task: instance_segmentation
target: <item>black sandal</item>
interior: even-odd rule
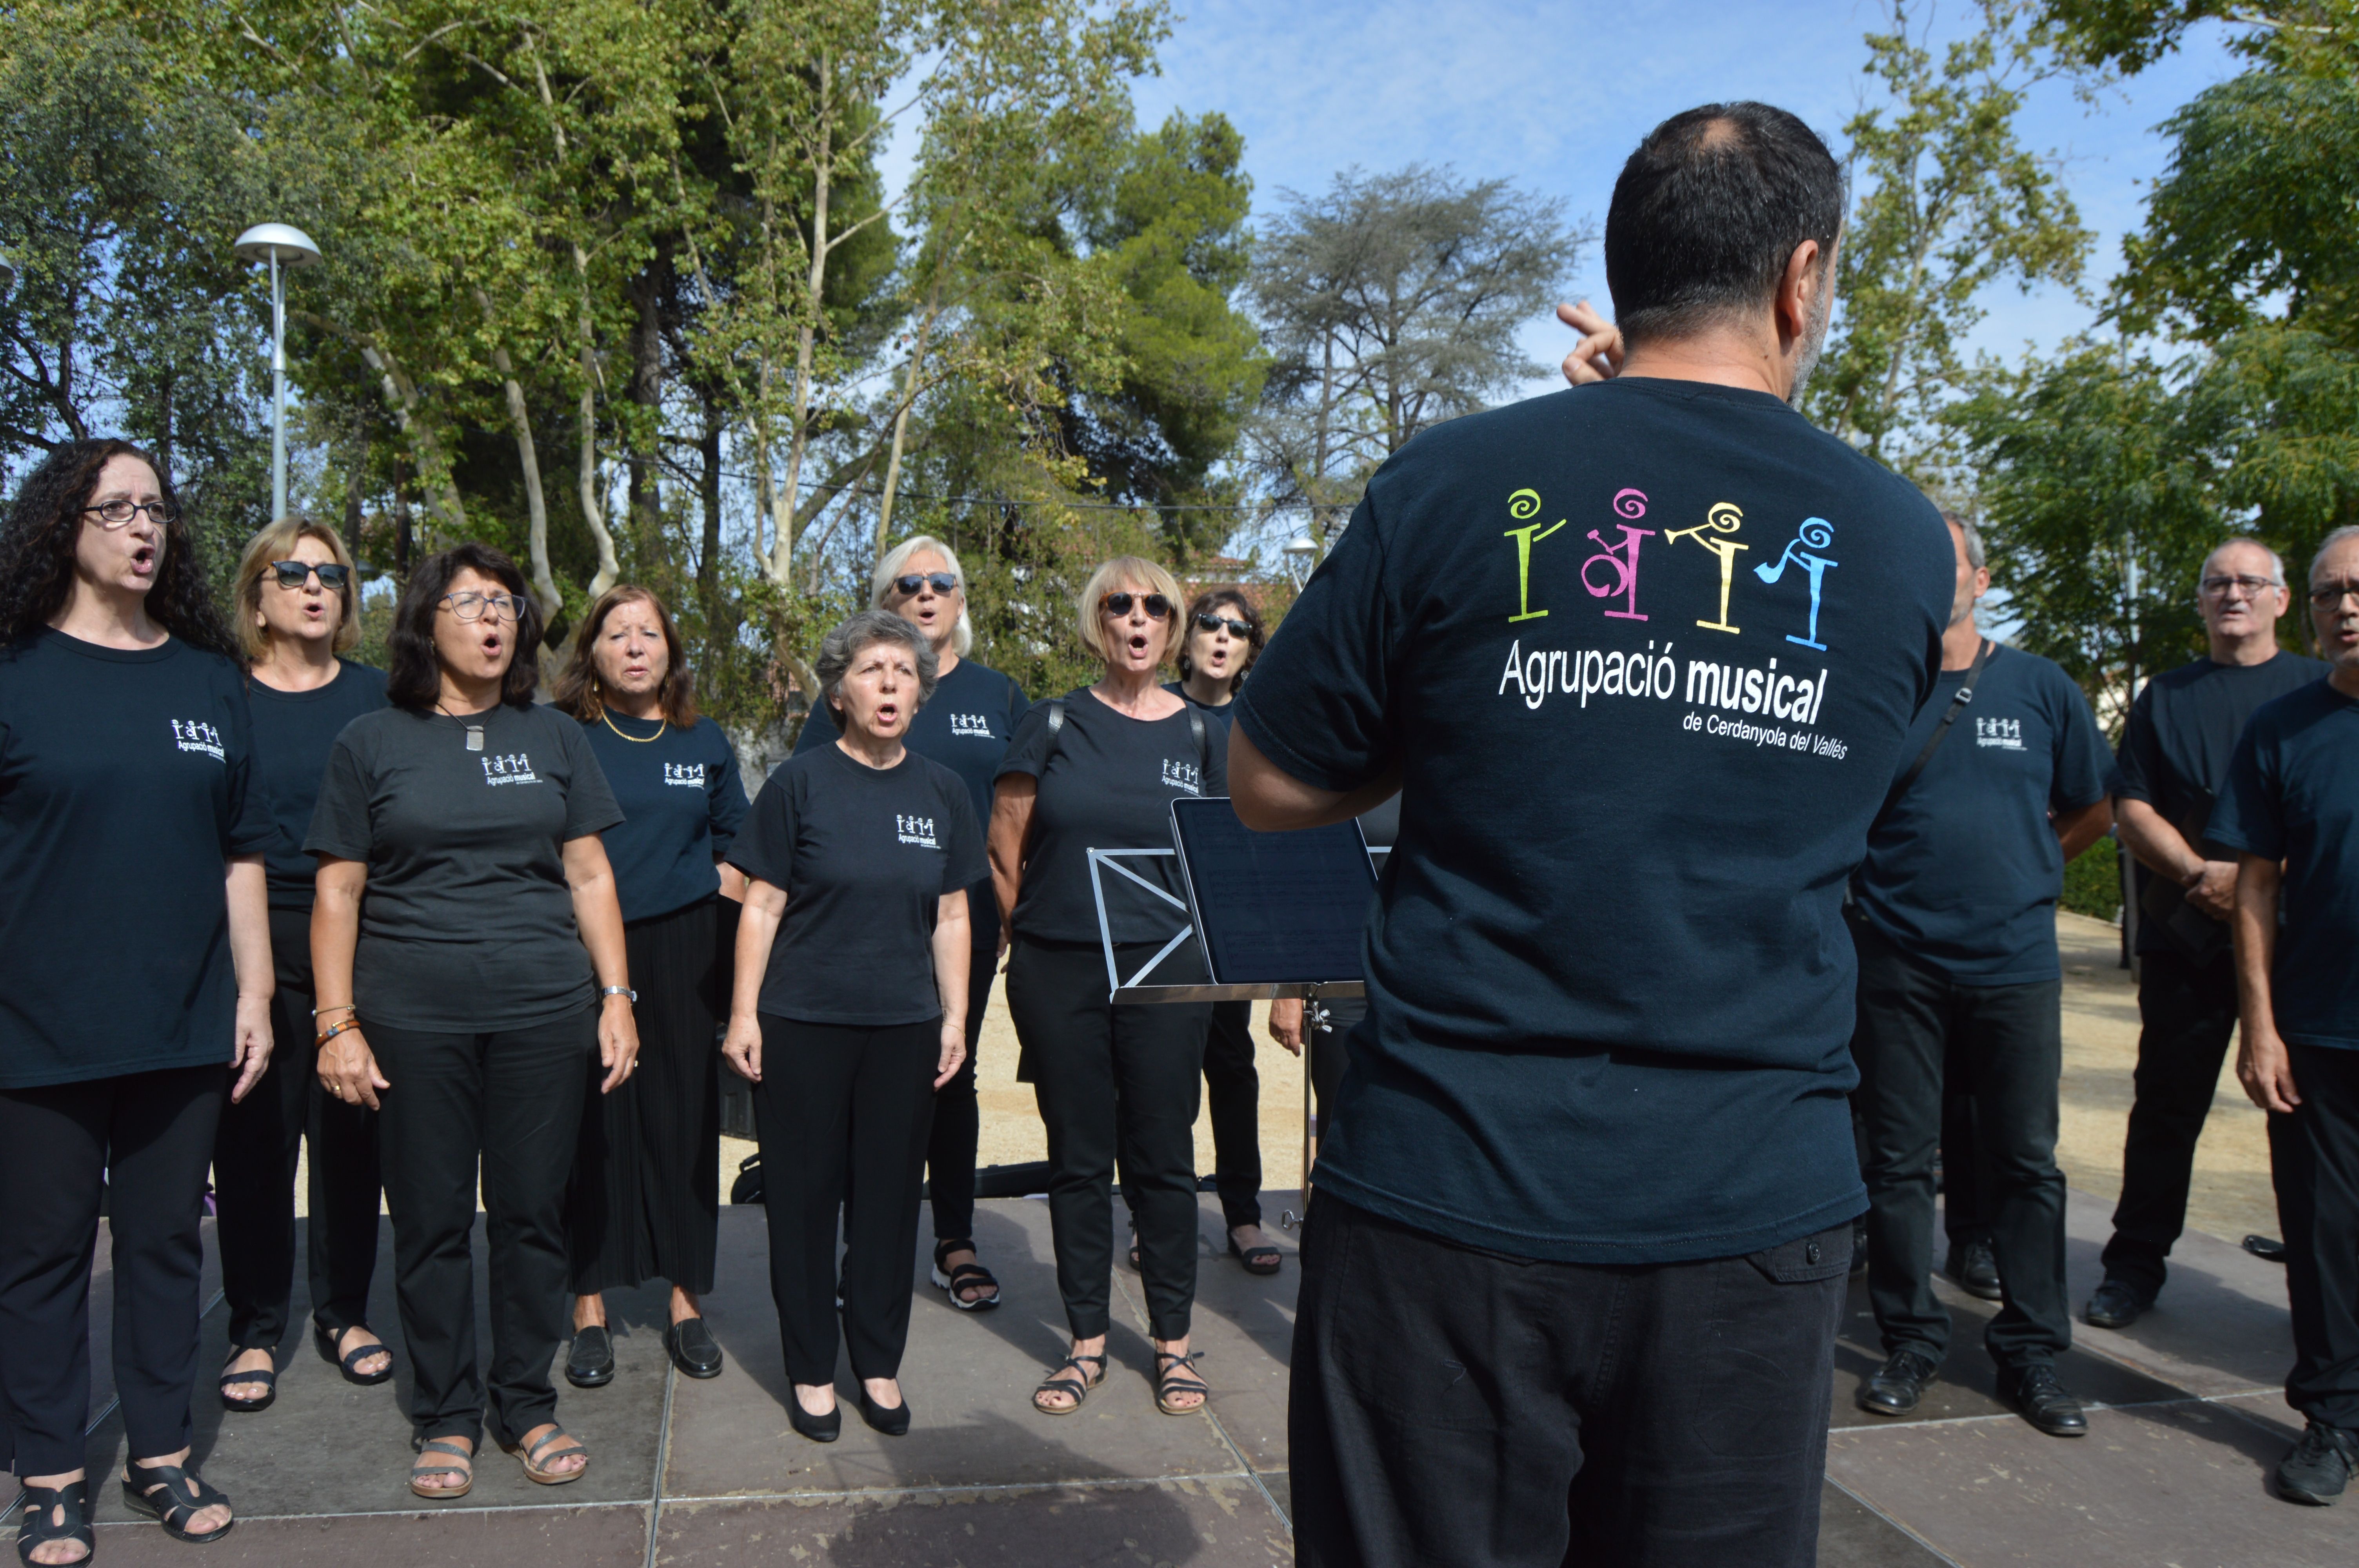
[[[1185,1416],[1202,1412],[1209,1405],[1210,1386],[1192,1375],[1195,1361],[1203,1352],[1193,1352],[1184,1355],[1157,1350],[1155,1354],[1156,1370],[1156,1400],[1158,1411],[1168,1415]],[[1194,1405],[1176,1406],[1169,1402],[1173,1394],[1199,1393],[1203,1397]]]
[[[185,1529],[180,1522],[209,1508],[230,1506],[229,1498],[179,1465],[143,1466],[126,1460],[125,1476],[121,1482],[123,1501],[131,1511],[158,1520],[168,1535],[182,1542],[200,1544],[211,1543],[227,1535],[235,1527],[235,1517],[210,1533],[197,1533]]]
[[[1076,1355],[1068,1357],[1056,1371],[1060,1372],[1069,1368],[1082,1375],[1079,1377],[1053,1375],[1037,1388],[1032,1401],[1036,1410],[1041,1413],[1057,1416],[1071,1414],[1082,1408],[1089,1394],[1106,1376],[1106,1357],[1103,1355],[1087,1356]],[[1060,1408],[1040,1403],[1042,1394],[1069,1393],[1075,1402]],[[1083,1363],[1094,1363],[1098,1368],[1094,1378],[1089,1375]]]
[[[1240,1259],[1243,1267],[1248,1273],[1266,1276],[1279,1273],[1283,1255],[1276,1246],[1266,1244],[1247,1249],[1241,1249],[1232,1229],[1228,1238],[1229,1253]]]
[[[337,1347],[342,1334],[355,1328],[375,1335],[364,1324],[353,1325],[344,1329],[332,1331],[314,1322],[315,1345],[322,1359],[337,1367],[347,1382],[360,1386],[375,1386],[391,1379],[394,1372],[389,1346],[377,1338],[375,1343],[356,1347],[349,1355],[338,1356]],[[377,1354],[387,1356],[387,1365],[375,1374],[365,1374],[356,1371],[357,1362]]]
[[[421,1456],[409,1474],[408,1486],[414,1495],[430,1500],[453,1500],[468,1496],[473,1487],[473,1462],[477,1455],[473,1449],[462,1447],[450,1439],[431,1439],[419,1444],[416,1450]],[[465,1477],[457,1487],[434,1487],[422,1484],[424,1476],[458,1473]],[[424,1456],[437,1454],[449,1455],[466,1461],[463,1465],[436,1464]]]
[[[22,1563],[31,1565],[33,1551],[50,1542],[68,1540],[79,1541],[86,1550],[78,1563],[88,1563],[94,1553],[94,1535],[92,1526],[86,1479],[54,1487],[23,1486],[24,1509],[16,1547]],[[60,1523],[49,1522],[53,1509],[62,1516]]]
[[[277,1397],[275,1367],[255,1371],[241,1372],[223,1371],[219,1380],[221,1401],[226,1411],[238,1413],[256,1413],[270,1408]],[[227,1390],[234,1386],[255,1383],[264,1385],[266,1392],[258,1399],[244,1400],[233,1398]],[[234,1354],[233,1359],[249,1352],[240,1349]]]
[[[945,1255],[954,1250],[975,1250],[972,1238],[938,1241],[934,1249],[930,1282],[937,1288],[944,1290],[951,1305],[962,1312],[988,1311],[1000,1304],[999,1283],[992,1272],[976,1262],[961,1263],[945,1271]],[[962,1291],[987,1287],[993,1293],[970,1300],[961,1295]]]

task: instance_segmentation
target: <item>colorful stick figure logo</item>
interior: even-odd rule
[[[1665,532],[1666,545],[1691,535],[1699,545],[1719,557],[1721,575],[1718,620],[1697,622],[1701,628],[1736,633],[1741,629],[1727,622],[1729,600],[1734,554],[1750,547],[1728,538],[1708,537],[1708,534],[1733,535],[1742,526],[1743,512],[1733,503],[1718,503],[1709,509],[1706,522],[1687,529]]]
[[[1790,542],[1777,563],[1756,566],[1756,574],[1765,584],[1777,585],[1789,561],[1801,565],[1809,573],[1810,602],[1808,636],[1787,635],[1787,641],[1824,653],[1827,646],[1816,640],[1824,572],[1839,563],[1813,552],[1832,547],[1832,525],[1826,519],[1812,517],[1803,521],[1796,538]]]
[[[1506,531],[1505,536],[1516,540],[1519,588],[1519,612],[1508,618],[1512,623],[1548,616],[1548,610],[1532,611],[1528,602],[1530,557],[1532,546],[1566,525],[1567,520],[1561,519],[1544,529],[1534,524]],[[1508,508],[1511,517],[1520,520],[1537,516],[1541,507],[1541,498],[1536,491],[1522,488],[1510,495]]]
[[[1633,527],[1626,523],[1619,524],[1622,538],[1610,546],[1594,528],[1587,535],[1601,546],[1601,552],[1585,559],[1580,574],[1584,588],[1593,598],[1607,599],[1619,595],[1625,599],[1625,608],[1603,611],[1609,618],[1647,620],[1647,615],[1636,611],[1638,561],[1641,540],[1655,531]],[[1620,517],[1635,519],[1646,515],[1647,497],[1638,490],[1626,488],[1617,492],[1611,504]],[[1603,584],[1593,579],[1590,568],[1600,563],[1606,564],[1611,577]]]

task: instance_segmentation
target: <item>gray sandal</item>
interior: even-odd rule
[[[472,1490],[473,1452],[444,1438],[423,1442],[417,1450],[422,1457],[410,1473],[409,1488],[416,1496],[432,1500],[453,1500],[465,1497]],[[467,1476],[465,1483],[456,1487],[431,1487],[421,1484],[421,1476],[448,1474],[463,1470]],[[467,1461],[465,1465],[439,1465],[427,1462],[423,1456],[431,1454],[452,1455]]]
[[[527,1450],[522,1443],[502,1444],[504,1451],[516,1455],[527,1478],[545,1487],[569,1484],[587,1473],[589,1453],[586,1447],[561,1428],[552,1423],[551,1431]],[[543,1454],[560,1442],[571,1443],[573,1446],[560,1451],[553,1458],[580,1452],[585,1462],[580,1468],[560,1472],[544,1469],[540,1462]]]

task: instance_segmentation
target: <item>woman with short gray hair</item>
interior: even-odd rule
[[[970,933],[966,890],[986,869],[979,822],[959,775],[905,746],[909,721],[935,689],[940,666],[929,640],[900,615],[873,610],[856,614],[824,637],[816,666],[821,702],[840,731],[836,743],[799,752],[773,771],[726,858],[750,880],[740,924],[725,1057],[751,1084],[762,1152],[773,1291],[794,1398],[787,1408],[793,1429],[816,1442],[834,1442],[842,1428],[833,1389],[838,1323],[837,1212],[842,1207],[847,1245],[840,1276],[842,1323],[865,1422],[888,1436],[906,1433],[911,1417],[897,1379],[911,1308],[909,1269],[933,1090],[953,1076],[964,1058]]]

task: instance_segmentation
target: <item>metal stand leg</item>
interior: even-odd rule
[[[1299,1214],[1289,1208],[1281,1212],[1281,1227],[1298,1231],[1307,1213],[1320,1132],[1316,1109],[1315,1081],[1311,1067],[1315,1036],[1320,1033],[1323,1021],[1314,990],[1305,996],[1302,1031],[1303,1093],[1303,1134],[1300,1188],[1303,1214]]]

